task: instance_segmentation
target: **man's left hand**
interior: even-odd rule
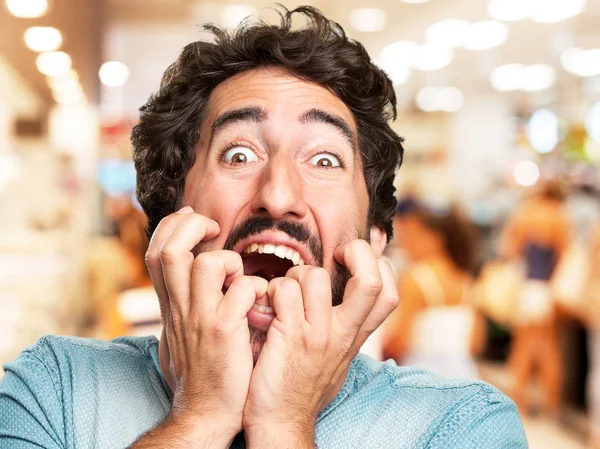
[[[332,308],[331,278],[325,269],[312,266],[300,266],[290,269],[285,277],[272,279],[267,290],[275,312],[275,317],[267,333],[267,338],[252,374],[247,402],[244,411],[243,423],[249,447],[314,447],[314,426],[318,415],[335,397],[343,385],[351,362],[369,335],[379,326],[398,304],[395,276],[388,262],[376,258],[367,242],[363,240],[355,240],[336,248],[334,259],[349,269],[351,277],[345,288],[342,304]]]

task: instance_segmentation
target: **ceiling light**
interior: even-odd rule
[[[495,89],[501,91],[513,91],[520,90],[530,92],[544,90],[554,85],[555,81],[555,73],[553,68],[544,64],[538,64],[530,66],[526,66],[516,63],[501,66],[494,69],[490,75],[490,82]]]
[[[62,35],[58,29],[51,27],[30,27],[25,31],[24,38],[27,47],[34,51],[38,52],[53,51],[58,49],[62,43]]]
[[[584,12],[588,0],[490,0],[488,7],[488,14],[494,19],[507,22],[523,20],[528,18],[534,22],[553,23],[559,22]]]
[[[79,77],[77,73],[74,69],[70,69],[69,71],[62,75],[58,76],[49,76],[47,79],[48,84],[52,90],[67,90],[75,86],[79,85]]]
[[[420,89],[416,97],[416,103],[419,108],[424,111],[430,112],[440,110],[441,106],[441,92],[439,88],[433,87],[425,87]]]
[[[36,65],[39,71],[45,75],[50,76],[59,76],[67,73],[71,67],[72,62],[70,57],[68,54],[61,51],[53,51],[51,52],[44,52],[39,54],[36,59]]]
[[[533,149],[539,153],[544,154],[550,153],[557,145],[559,138],[559,122],[557,116],[551,111],[546,109],[542,109],[534,112],[528,122],[526,129],[526,133],[529,141]]]
[[[513,172],[513,176],[516,183],[521,186],[525,187],[529,187],[535,185],[539,179],[540,175],[540,171],[539,168],[535,162],[526,160],[527,161],[521,161],[516,164]]]
[[[538,64],[524,67],[521,73],[521,90],[529,92],[544,90],[554,85],[555,79],[555,72],[552,67],[544,64]]]
[[[528,17],[529,11],[526,0],[490,0],[488,7],[488,12],[491,17],[496,20],[508,22],[518,21],[526,19]]]
[[[592,107],[587,114],[585,126],[587,131],[590,136],[596,143],[600,144],[600,101],[597,101]]]
[[[429,43],[450,48],[456,48],[462,46],[466,37],[467,31],[470,25],[470,21],[459,19],[446,19],[431,25],[426,32],[426,39]]]
[[[401,65],[396,65],[392,64],[386,65],[382,64],[378,61],[372,61],[377,65],[390,77],[394,86],[405,84],[410,78],[410,69]]]
[[[416,42],[408,41],[397,41],[386,46],[382,49],[377,60],[381,65],[383,67],[404,67],[409,68],[413,66],[415,61],[418,45]]]
[[[583,77],[589,77],[597,75],[600,75],[600,48],[592,49],[571,48],[564,51],[561,56],[561,66],[568,72]]]
[[[53,92],[53,97],[55,101],[59,104],[65,105],[69,105],[80,104],[85,102],[85,96],[81,89],[72,89],[74,90],[65,91]]]
[[[55,81],[49,82],[50,87],[53,92],[61,92],[70,91],[76,89],[81,89],[80,83],[76,80],[71,78],[52,77]]]
[[[120,86],[125,84],[129,76],[129,71],[127,66],[121,62],[117,61],[112,61],[103,63],[99,71],[99,76],[102,83],[107,86],[114,87]]]
[[[524,67],[522,64],[514,63],[512,64],[508,64],[495,68],[490,75],[490,80],[494,89],[501,91],[511,91],[520,89],[521,83],[522,71]]]
[[[567,72],[578,75],[581,70],[582,59],[582,55],[586,50],[580,48],[574,47],[575,48],[570,48],[562,52],[560,60],[562,66]]]
[[[349,18],[351,26],[356,30],[362,32],[376,32],[384,29],[387,23],[387,15],[386,11],[380,8],[359,8],[352,11]]]
[[[21,18],[38,18],[43,16],[47,12],[48,6],[47,0],[6,0],[6,4],[9,11],[15,16]]]
[[[418,47],[414,64],[415,68],[422,71],[435,71],[447,66],[452,62],[454,56],[452,49],[430,44],[423,44]]]
[[[468,29],[466,34],[464,48],[468,50],[479,51],[483,51],[497,47],[505,43],[508,37],[508,29],[505,23],[494,21],[480,21],[472,24]]]
[[[529,10],[529,17],[533,22],[550,23],[556,23],[577,15],[584,11],[586,4],[586,0],[528,0]]]
[[[238,26],[242,21],[251,16],[257,15],[257,10],[253,6],[247,5],[226,5],[222,8],[220,16],[220,20],[223,25],[228,28],[234,28]]]
[[[462,106],[464,100],[464,96],[460,89],[456,87],[445,87],[440,93],[440,109],[446,112],[454,112],[459,110]]]

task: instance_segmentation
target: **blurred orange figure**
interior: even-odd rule
[[[555,308],[555,303],[550,286],[550,280],[561,256],[569,243],[569,221],[563,206],[564,194],[558,182],[550,181],[543,185],[538,194],[523,203],[515,212],[508,222],[502,238],[500,251],[503,256],[523,260],[525,267],[525,281],[514,312],[515,326],[509,364],[513,374],[513,398],[520,410],[525,411],[527,407],[527,390],[534,374],[538,374],[545,390],[544,410],[552,414],[558,411],[561,397],[561,365]]]
[[[415,203],[396,219],[397,233],[396,238],[412,263],[411,267],[399,279],[400,305],[387,321],[384,334],[384,354],[386,358],[392,358],[405,365],[428,369],[438,374],[453,377],[471,378],[478,377],[473,355],[481,350],[484,342],[484,319],[477,314],[472,304],[471,291],[476,251],[476,241],[473,227],[453,208],[442,210],[431,210]]]

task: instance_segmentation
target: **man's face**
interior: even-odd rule
[[[183,204],[192,206],[196,212],[218,221],[221,231],[218,237],[199,246],[198,251],[207,251],[226,248],[242,253],[245,274],[262,276],[268,280],[285,274],[294,265],[305,263],[324,267],[331,275],[335,303],[339,303],[349,274],[333,260],[334,249],[342,243],[358,238],[368,238],[369,230],[367,226],[368,194],[358,147],[356,123],[350,110],[340,99],[323,87],[297,78],[279,69],[266,68],[244,72],[223,82],[213,91],[202,123],[196,161],[186,178]],[[258,301],[248,317],[253,337],[253,350],[256,358],[262,346],[272,315],[268,297]]]

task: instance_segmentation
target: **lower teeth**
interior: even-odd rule
[[[256,310],[262,313],[273,313],[273,308],[268,306],[264,306],[259,304],[254,303],[252,307]]]

